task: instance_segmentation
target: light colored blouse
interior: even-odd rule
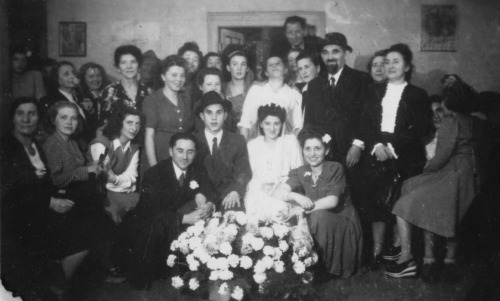
[[[46,169],[45,165],[41,159],[37,148],[35,144],[36,143],[32,143],[32,147],[35,151],[35,152],[32,156],[26,147],[25,146],[25,150],[33,167],[35,168],[35,173],[39,178],[43,177],[46,173]]]
[[[407,85],[407,81],[403,84],[396,85],[388,83],[386,92],[382,102],[382,113],[381,132],[394,133],[395,124],[396,120],[397,112],[403,91]]]
[[[275,183],[280,182],[284,183],[288,177],[289,171],[303,165],[303,159],[299,143],[294,135],[285,135],[278,138],[273,149],[268,143],[265,142],[264,136],[260,135],[248,143],[249,159],[253,175],[249,190],[252,183],[257,182],[260,184],[265,183]]]
[[[273,91],[269,83],[268,82],[263,84],[254,84],[249,90],[244,103],[241,118],[238,127],[248,128],[256,131],[258,117],[257,115],[259,107],[273,103],[282,107],[286,110],[287,116],[285,124],[285,134],[292,134],[296,130],[300,130],[303,126],[302,103],[302,96],[297,89],[293,89],[285,84],[276,92]]]
[[[107,183],[106,186],[107,189],[114,192],[125,193],[130,193],[136,191],[136,185],[138,174],[139,152],[135,151],[126,169],[123,173],[116,175],[117,179],[114,183]],[[105,153],[106,146],[101,143],[95,143],[90,146],[91,157],[94,161],[99,160],[100,155]],[[123,148],[118,138],[112,141],[113,151],[117,151],[120,147],[123,153],[126,153],[128,151],[132,151],[130,140]],[[111,156],[107,155],[104,161],[104,166],[110,162],[110,157]]]

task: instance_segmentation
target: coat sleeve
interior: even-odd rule
[[[220,204],[220,200],[217,196],[217,192],[210,180],[208,173],[203,165],[197,165],[195,168],[195,175],[194,180],[198,183],[199,187],[198,192],[202,194],[207,198],[207,202],[211,202],[215,204],[218,209]]]
[[[71,170],[65,170],[64,161],[66,154],[64,154],[59,144],[53,140],[49,138],[46,142],[43,147],[48,163],[48,165],[51,171],[52,181],[55,186],[60,187],[64,187],[75,181],[83,181],[88,180],[89,174],[86,166],[81,166]]]
[[[243,136],[237,135],[237,150],[236,155],[234,161],[232,173],[234,175],[232,183],[222,192],[222,197],[225,197],[229,192],[236,191],[241,196],[245,195],[246,187],[248,183],[252,177],[252,171],[250,166],[248,150],[245,143]]]
[[[455,119],[451,117],[445,118],[440,127],[437,134],[437,143],[435,155],[431,160],[429,160],[424,168],[424,173],[435,172],[444,167],[449,161],[453,155],[456,149],[457,145],[457,139],[459,130],[458,125]]]
[[[397,141],[395,143],[396,152],[398,153],[398,150],[405,149],[415,144],[415,138],[423,145],[423,138],[428,135],[431,129],[432,113],[429,104],[427,93],[423,90],[419,89],[420,91],[415,94],[414,98],[408,104],[407,112],[408,120],[398,137]],[[398,123],[398,119],[396,119],[396,123]]]
[[[146,172],[142,182],[139,201],[135,211],[139,220],[149,220],[154,224],[166,224],[170,229],[174,229],[171,227],[180,227],[184,214],[179,212],[175,200],[169,199],[167,195],[166,199],[160,192],[160,188],[154,179],[158,176],[156,172]]]

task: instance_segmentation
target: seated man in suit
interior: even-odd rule
[[[196,160],[205,166],[211,180],[218,193],[218,197],[222,200],[221,209],[244,210],[241,201],[246,190],[247,185],[252,176],[245,139],[241,135],[233,133],[223,129],[224,123],[232,106],[231,102],[224,99],[219,94],[214,91],[210,91],[203,95],[197,112],[204,124],[204,130],[199,132],[197,136],[200,143],[200,148]]]
[[[170,143],[170,158],[163,161],[145,172],[141,187],[140,198],[136,208],[127,221],[127,232],[131,235],[129,244],[130,252],[130,258],[128,276],[131,285],[138,289],[149,289],[153,277],[166,277],[166,260],[170,247],[171,242],[190,225],[209,216],[214,207],[216,196],[215,192],[204,167],[200,165],[192,164],[196,156],[198,142],[195,136],[189,133],[177,133],[172,136]]]

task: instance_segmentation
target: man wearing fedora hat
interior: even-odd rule
[[[347,52],[352,52],[352,47],[348,45],[346,37],[341,33],[333,32],[327,34],[318,49],[326,70],[322,70],[320,76],[309,82],[308,93],[304,96],[305,108],[304,125],[320,126],[332,137],[331,144],[330,160],[337,161],[350,169],[358,162],[364,145],[362,141],[355,139],[357,134],[361,98],[360,100],[361,91],[367,87],[370,81],[369,74],[350,68],[345,64]]]
[[[223,129],[224,122],[231,110],[232,106],[231,102],[224,99],[216,91],[209,91],[202,96],[200,104],[196,113],[199,115],[205,126],[203,131],[200,131],[197,135],[200,146],[196,160],[199,164],[203,164],[208,172],[210,180],[218,192],[221,203],[221,209],[243,210],[242,199],[248,183],[252,176],[246,144],[244,137],[238,134],[233,133]]]

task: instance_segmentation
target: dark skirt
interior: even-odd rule
[[[362,231],[359,219],[355,209],[352,205],[348,205],[340,212],[335,212],[332,210],[321,210],[313,211],[307,218],[310,232],[314,239],[317,249],[320,262],[324,264],[328,273],[346,278],[352,276],[358,272],[361,266],[362,248]]]
[[[364,170],[363,183],[363,203],[362,214],[364,218],[373,222],[383,222],[390,223],[394,221],[394,217],[391,212],[394,200],[396,200],[400,191],[398,184],[396,180],[399,174],[394,159],[390,159],[383,162],[378,161],[373,155],[366,159],[367,163]]]
[[[52,259],[60,259],[88,249],[101,239],[104,232],[105,225],[109,223],[108,218],[104,212],[103,205],[103,196],[96,192],[94,180],[74,182],[63,189],[59,191],[58,197],[72,200],[75,204],[71,210],[63,214],[51,211],[49,217],[49,231],[54,234],[49,239],[49,253]]]

